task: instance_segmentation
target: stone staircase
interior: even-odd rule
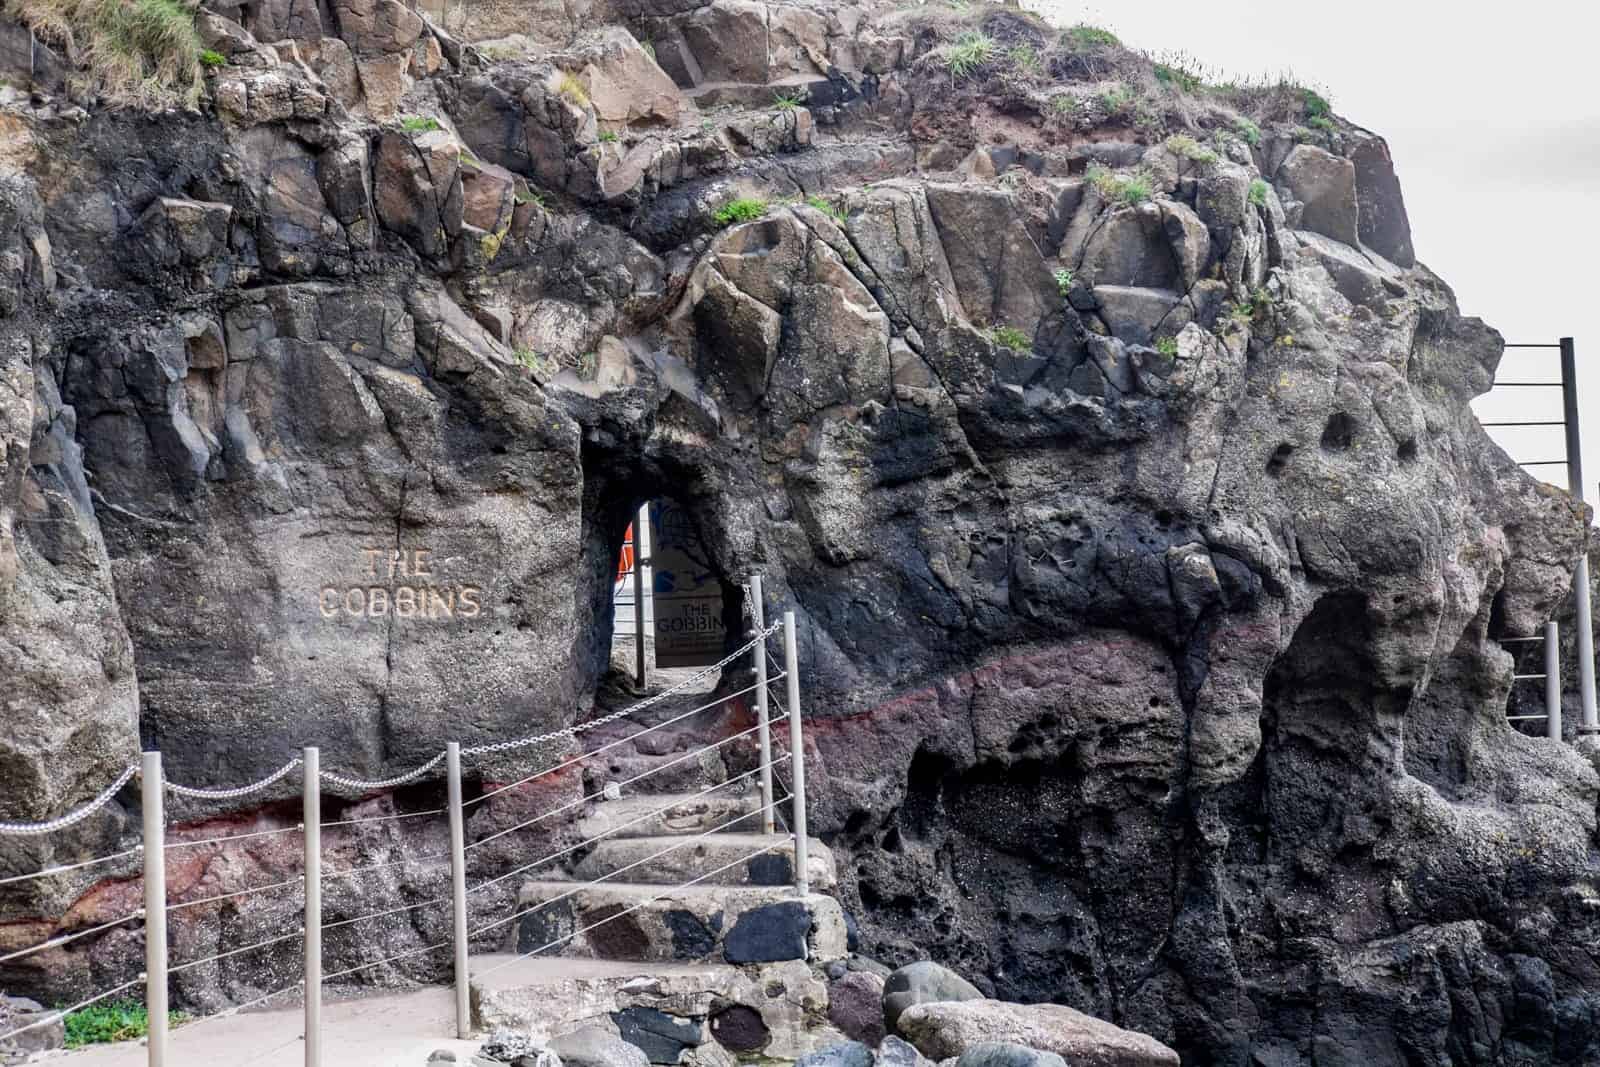
[[[580,839],[598,839],[558,873],[545,872],[520,887],[517,910],[530,912],[514,925],[510,948],[516,952],[643,962],[712,962],[742,965],[796,960],[820,962],[846,956],[846,931],[842,910],[830,894],[837,881],[832,856],[822,842],[808,842],[810,895],[802,902],[794,890],[795,851],[780,814],[776,836],[761,834],[760,792],[754,775],[741,781],[728,768],[729,747],[706,747],[755,725],[749,712],[724,706],[660,726],[713,698],[707,690],[681,692],[643,712],[584,735],[591,749],[619,742],[584,765],[584,780],[594,804],[576,825]],[[659,672],[658,689],[676,681],[670,672]]]
[[[482,1030],[508,1026],[544,1039],[596,1025],[642,1048],[652,1063],[696,1067],[728,1067],[752,1056],[788,1061],[842,1039],[827,1022],[828,981],[819,967],[848,955],[844,913],[831,894],[837,882],[833,857],[820,841],[808,841],[809,896],[801,901],[794,887],[795,854],[780,811],[778,835],[762,835],[757,777],[734,781],[752,767],[751,744],[735,756],[732,745],[706,748],[755,725],[748,710],[716,709],[640,734],[713,699],[708,691],[680,693],[647,711],[583,735],[590,750],[620,742],[584,764],[584,782],[592,804],[576,824],[577,837],[597,840],[558,871],[543,871],[520,887],[516,904],[521,912],[501,955],[475,960],[472,999],[475,1025]],[[662,671],[657,690],[676,680]]]

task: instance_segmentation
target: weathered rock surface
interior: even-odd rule
[[[686,502],[730,595],[750,572],[800,621],[815,832],[827,839],[865,952],[896,965],[931,956],[1007,1000],[1058,1001],[1160,1038],[1194,1064],[1588,1064],[1600,1059],[1600,914],[1591,904],[1599,772],[1571,749],[1514,733],[1503,720],[1515,666],[1502,640],[1534,633],[1566,596],[1588,518],[1564,494],[1531,481],[1488,441],[1469,407],[1492,383],[1502,345],[1416,257],[1392,160],[1381,139],[1310,112],[1294,92],[1191,99],[1156,82],[1149,61],[1111,46],[1086,46],[1018,10],[758,2],[476,5],[276,1],[210,10],[200,30],[225,57],[198,112],[144,116],[68,101],[65,60],[23,32],[1,42],[0,110],[0,714],[0,816],[41,819],[95,796],[145,744],[187,785],[239,785],[317,743],[330,770],[380,780],[419,766],[443,745],[540,733],[583,715],[608,660],[612,571],[630,511],[652,493]],[[328,915],[355,916],[440,894],[443,823],[422,817],[328,834],[346,869],[385,863],[379,875],[337,877]],[[139,898],[131,865],[0,893],[3,951],[120,916]],[[0,981],[50,1004],[137,974],[140,931],[127,928],[0,969]],[[267,840],[202,850],[172,872],[180,900],[294,876],[294,849]],[[289,899],[180,912],[174,945],[198,956],[293,922]],[[213,1009],[293,980],[287,947],[185,973],[178,999]],[[5,876],[131,844],[120,799],[69,834],[0,848]],[[328,940],[329,967],[351,966],[440,941],[445,918],[419,909]],[[241,805],[175,805],[175,834],[293,825],[293,779]],[[581,773],[520,786],[473,808],[475,842],[580,797]],[[476,849],[474,874],[493,878],[577,838],[552,820]],[[433,771],[401,791],[330,788],[327,812],[422,812],[441,803]],[[941,47],[980,29],[1005,45],[970,78],[952,79]],[[1138,124],[1107,115],[1100,95],[1112,73],[1141,93]],[[421,953],[364,980],[437,977],[444,962]],[[723,228],[714,216],[736,196],[766,199],[763,217]],[[707,1007],[706,1029],[763,1041],[757,1022]],[[528,770],[510,759],[471,767],[477,786],[517,780]],[[734,943],[797,939],[774,912]],[[1260,144],[1243,143],[1233,110],[1262,126]]]
[[[891,1032],[898,1032],[898,1021],[903,1012],[916,1004],[983,999],[983,992],[949,969],[928,961],[920,961],[895,970],[882,983],[882,1017],[885,1028]]]
[[[899,1017],[899,1031],[925,1055],[938,1061],[956,1056],[969,1067],[1026,1067],[1005,1050],[1005,1046],[1055,1054],[1070,1063],[1093,1067],[1177,1067],[1178,1055],[1150,1036],[1126,1030],[1060,1004],[1021,1005],[992,1000],[926,1003],[910,1007]]]

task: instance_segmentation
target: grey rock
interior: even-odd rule
[[[507,1028],[501,1028],[493,1031],[478,1049],[477,1055],[496,1062],[513,1063],[525,1056],[537,1053],[543,1047],[531,1034]]]
[[[920,961],[900,968],[891,973],[883,982],[882,1013],[885,1028],[888,1033],[899,1033],[898,1020],[903,1012],[914,1005],[933,1002],[975,1000],[984,998],[981,991],[951,970],[930,961]]]
[[[426,1062],[429,1064],[434,1064],[453,1063],[457,1062],[457,1056],[453,1050],[445,1049],[439,1049],[430,1053]]]
[[[641,1049],[653,1064],[679,1064],[685,1051],[699,1046],[705,1039],[704,1027],[701,1022],[669,1014],[653,1007],[634,1006],[612,1014],[612,1019],[622,1039]]]
[[[889,1035],[882,1038],[876,1047],[875,1060],[876,1067],[930,1067],[930,1061],[919,1052],[914,1046],[895,1035]]]
[[[982,1042],[968,1047],[956,1058],[956,1067],[1067,1067],[1067,1062],[1058,1054],[1039,1050],[1016,1044],[1000,1042]],[[1092,1055],[1080,1062],[1092,1062]]]
[[[1292,196],[1304,205],[1300,226],[1352,246],[1359,244],[1359,225],[1355,167],[1352,163],[1313,145],[1301,144],[1290,153],[1276,175]]]
[[[591,1027],[560,1036],[551,1041],[548,1048],[559,1056],[563,1067],[647,1067],[650,1061],[645,1052],[635,1045],[603,1029]]]
[[[834,1045],[806,1054],[795,1062],[795,1067],[873,1067],[874,1059],[872,1049],[857,1040]]]

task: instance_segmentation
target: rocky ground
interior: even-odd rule
[[[186,785],[237,785],[318,743],[331,770],[373,778],[408,770],[443,745],[523,735],[587,715],[608,656],[611,576],[629,514],[652,494],[685,502],[734,602],[740,576],[762,573],[772,612],[797,611],[812,755],[813,831],[830,844],[865,951],[893,965],[932,955],[998,998],[1066,1004],[1170,1043],[1191,1065],[1581,1064],[1600,1058],[1595,766],[1571,748],[1515,734],[1504,722],[1513,662],[1501,639],[1534,633],[1564,598],[1589,525],[1568,497],[1527,477],[1487,438],[1467,405],[1490,386],[1502,345],[1417,258],[1388,147],[1295,85],[1213,88],[1084,27],[1061,28],[1008,8],[713,0],[407,6],[397,0],[209,0],[196,22],[205,57],[187,108],[109,108],[58,32],[37,38],[8,14],[0,38],[0,711],[0,815],[39,819],[95,795],[144,744]],[[330,919],[437,893],[442,823],[420,819],[329,833],[342,863],[394,865],[329,889]],[[140,892],[132,870],[0,887],[5,948],[121,915]],[[3,988],[49,1000],[127,980],[140,969],[135,926],[0,969]],[[195,899],[292,874],[292,845],[195,849],[173,890]],[[282,927],[296,906],[273,900],[187,910],[173,923],[175,952],[199,955]],[[298,955],[286,950],[189,972],[178,999],[206,1011],[292,981]],[[123,806],[65,836],[4,847],[0,875],[115,850],[138,820]],[[176,834],[293,824],[293,779],[249,806],[177,805]],[[423,909],[328,946],[334,968],[433,943],[446,920]],[[481,838],[584,788],[569,774],[479,805],[468,833]],[[380,797],[330,792],[329,817],[437,808],[443,787],[432,779]],[[515,834],[478,853],[489,875],[545,843]],[[366,979],[437,978],[448,962],[424,954]],[[473,767],[474,788],[525,774],[509,762]]]

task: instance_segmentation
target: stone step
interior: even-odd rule
[[[737,793],[733,786],[702,795],[688,794],[662,794],[628,795],[615,800],[600,800],[590,814],[579,820],[578,829],[584,839],[613,834],[638,837],[698,834],[720,829],[732,833],[760,831],[759,789],[750,784],[744,793]]]
[[[656,963],[644,965],[616,961],[533,958],[518,960],[504,954],[473,957],[471,991],[475,1027],[482,1031],[505,1027],[528,1033],[541,1043],[584,1026],[611,1024],[657,1064],[730,1064],[735,1056],[746,1062],[787,1062],[845,1040],[827,1021],[828,982],[807,964],[794,961],[747,967],[700,963]]]
[[[794,844],[784,837],[769,852],[751,855],[772,839],[758,833],[719,833],[692,844],[676,844],[672,838],[633,836],[605,838],[574,868],[574,880],[584,882],[610,876],[617,883],[681,884],[727,866],[722,872],[706,879],[705,884],[786,887],[794,882]],[[836,886],[836,868],[830,849],[813,838],[808,843],[809,882],[814,889],[827,890]]]
[[[792,887],[628,884],[541,881],[524,884],[518,896],[518,910],[528,912],[513,924],[512,949],[516,952],[633,961],[703,961],[742,964],[796,960],[824,961],[844,958],[848,941],[842,909],[835,899],[816,892],[799,901]]]

